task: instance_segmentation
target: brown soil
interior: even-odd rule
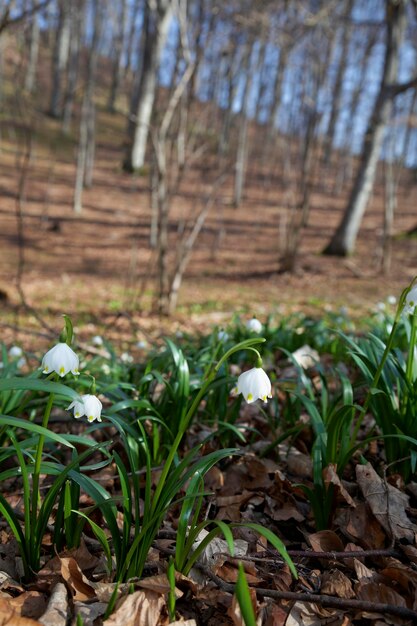
[[[124,118],[100,112],[93,187],[84,191],[82,215],[75,215],[72,205],[75,170],[76,140],[62,136],[58,123],[38,113],[38,131],[35,135],[23,188],[22,202],[18,201],[24,155],[23,135],[14,132],[14,121],[5,125],[0,154],[0,209],[1,221],[0,288],[3,294],[3,322],[15,327],[22,310],[16,285],[21,267],[20,283],[27,302],[57,330],[61,324],[59,317],[62,312],[71,313],[76,324],[88,324],[87,335],[113,323],[117,314],[127,312],[137,325],[137,334],[196,327],[203,323],[227,323],[234,312],[259,316],[301,310],[318,314],[323,307],[347,306],[352,314],[372,309],[377,301],[392,293],[397,295],[416,274],[417,241],[411,238],[394,238],[390,275],[382,275],[380,268],[384,200],[382,173],[362,225],[355,255],[351,260],[322,256],[321,252],[339,220],[345,204],[351,180],[336,191],[336,170],[314,187],[308,226],[303,230],[295,273],[280,273],[284,222],[290,197],[281,183],[279,164],[273,169],[262,154],[251,155],[242,207],[237,209],[232,206],[233,175],[232,171],[221,189],[196,246],[180,295],[178,313],[174,320],[160,320],[150,314],[154,281],[154,257],[149,247],[150,219],[149,176],[131,176],[121,171]],[[195,167],[184,178],[172,209],[172,243],[183,219],[198,208],[209,193],[214,177],[209,168]],[[398,192],[398,209],[393,227],[397,236],[416,224],[417,186],[412,184],[411,172],[401,171]],[[39,323],[34,317],[25,315],[25,328],[39,329]],[[10,328],[4,335],[6,341],[19,339]]]

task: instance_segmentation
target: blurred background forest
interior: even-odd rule
[[[0,5],[0,293],[5,315],[27,308],[30,312],[104,314],[115,311],[172,313],[245,308],[260,315],[284,303],[306,306],[327,302],[360,306],[393,290],[397,294],[416,273],[417,191],[417,3],[413,0],[74,0],[1,0]]]

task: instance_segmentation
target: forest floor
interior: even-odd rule
[[[289,200],[279,184],[279,167],[254,166],[248,173],[242,205],[235,209],[232,202],[233,176],[229,175],[220,189],[195,248],[181,288],[177,314],[169,321],[152,315],[152,296],[155,286],[155,257],[149,246],[151,212],[148,175],[132,176],[121,171],[124,119],[101,111],[93,187],[84,191],[82,214],[75,215],[72,205],[75,171],[76,141],[61,134],[58,122],[47,118],[42,122],[47,128],[35,135],[27,165],[25,161],[24,135],[4,132],[0,154],[0,278],[2,320],[10,326],[39,331],[39,322],[21,306],[22,297],[52,328],[60,327],[60,313],[70,313],[87,334],[110,331],[109,339],[128,343],[133,320],[136,334],[158,335],[175,330],[195,328],[209,324],[227,324],[233,314],[254,315],[265,319],[268,314],[279,315],[296,310],[319,315],[321,310],[346,306],[352,316],[367,312],[389,294],[398,295],[415,274],[417,266],[417,239],[400,237],[416,224],[417,187],[408,171],[399,171],[398,207],[394,222],[394,235],[389,273],[381,272],[384,195],[382,173],[362,225],[355,255],[348,259],[329,257],[320,254],[343,213],[351,178],[340,187],[330,178],[314,185],[308,224],[302,231],[294,273],[280,273]],[[185,177],[173,202],[170,234],[172,251],[176,245],[176,233],[210,190],[210,173],[195,167]],[[7,343],[22,338],[12,329],[4,328]],[[114,333],[114,319],[118,316],[118,327]]]

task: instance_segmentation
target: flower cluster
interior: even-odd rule
[[[42,360],[42,370],[44,374],[49,374],[54,372],[61,377],[63,377],[70,372],[75,375],[79,375],[79,358],[67,343],[61,341],[45,354]],[[95,395],[89,394],[85,394],[80,397],[80,401],[74,401],[68,406],[67,410],[73,409],[75,418],[86,416],[89,422],[96,420],[101,422],[102,403]]]

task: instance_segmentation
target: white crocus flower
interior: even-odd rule
[[[91,339],[93,345],[99,347],[103,346],[103,339],[100,335],[96,335],[92,337],[92,341]]]
[[[45,354],[42,360],[42,369],[43,373],[48,374],[54,371],[61,377],[65,376],[68,372],[72,372],[75,376],[79,374],[79,359],[75,352],[65,343],[60,342]]]
[[[238,393],[242,393],[247,403],[251,403],[259,398],[266,402],[268,397],[271,398],[271,383],[265,371],[260,367],[255,367],[250,370],[242,373],[239,377],[237,383],[237,389]]]
[[[408,314],[413,314],[416,306],[417,304],[417,285],[416,285],[408,292],[405,299],[404,312]]]
[[[23,352],[21,347],[14,345],[13,347],[12,345],[8,352],[8,356],[11,358],[19,358],[22,356]]]
[[[253,317],[253,318],[247,321],[246,326],[247,330],[258,334],[262,332],[263,326],[261,322],[255,317]]]
[[[95,420],[102,422],[101,418],[102,404],[100,400],[94,395],[89,394],[81,395],[81,401],[74,401],[67,407],[67,411],[73,409],[74,413],[74,417],[77,419],[86,416],[89,422],[93,422]]]

